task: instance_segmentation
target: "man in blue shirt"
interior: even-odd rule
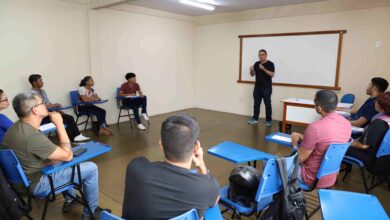
[[[0,144],[2,143],[4,136],[10,126],[11,127],[13,124],[13,122],[6,116],[2,114],[0,114]],[[4,109],[8,108],[9,104],[7,97],[3,90],[0,89],[0,111],[2,111]]]
[[[351,115],[350,122],[352,126],[360,127],[364,127],[365,126],[371,121],[372,117],[376,115],[378,113],[375,109],[375,101],[377,96],[382,93],[385,92],[389,84],[387,80],[380,77],[374,77],[376,78],[372,78],[370,83],[367,88],[366,93],[366,94],[370,96],[365,102],[359,109],[358,111],[351,111]]]

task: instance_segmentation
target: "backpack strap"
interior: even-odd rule
[[[295,182],[298,178],[298,171],[299,167],[298,158],[298,153],[294,158],[294,163],[293,161],[294,166],[291,178],[291,182]]]
[[[287,194],[288,196],[288,189],[287,191],[288,183],[288,176],[286,166],[285,158],[280,157],[276,159],[278,165],[279,173],[283,187],[286,196]]]

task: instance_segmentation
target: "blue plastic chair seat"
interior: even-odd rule
[[[225,203],[229,205],[230,206],[234,207],[238,212],[242,214],[247,215],[251,214],[253,210],[253,207],[248,207],[243,204],[239,202],[236,203],[228,199],[228,186],[225,186],[220,189],[220,199],[222,203],[221,204],[223,205]]]

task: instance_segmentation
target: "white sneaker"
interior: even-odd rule
[[[149,119],[146,113],[142,113],[141,115],[147,122]]]
[[[143,124],[138,124],[137,126],[139,130],[146,130],[146,129]]]
[[[75,143],[76,142],[81,142],[86,141],[90,139],[89,137],[86,137],[81,134],[77,136],[74,138]]]

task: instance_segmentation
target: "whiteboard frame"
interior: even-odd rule
[[[337,57],[337,61],[335,79],[335,85],[333,86],[311,85],[301,84],[275,83],[272,83],[273,85],[280,86],[307,88],[328,89],[333,90],[341,90],[341,87],[339,85],[339,73],[341,61],[341,53],[342,49],[343,35],[348,31],[344,30],[330,30],[326,31],[322,31],[304,32],[280,33],[267,34],[245,35],[239,35],[240,43],[240,50],[239,73],[239,78],[237,83],[246,83],[253,84],[256,82],[252,81],[242,80],[242,59],[243,39],[246,38],[269,37],[280,36],[287,36],[306,35],[310,35],[331,34],[339,34],[338,48]]]

